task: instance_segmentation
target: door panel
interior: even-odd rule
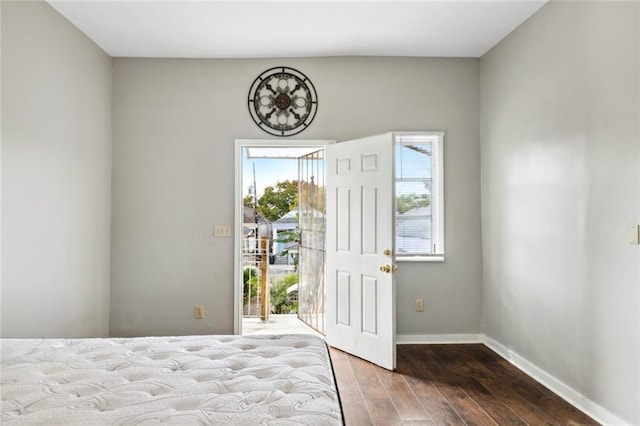
[[[377,319],[378,315],[377,308],[377,297],[378,283],[376,277],[364,276],[363,274],[362,281],[362,326],[363,332],[376,335],[378,331],[377,324]]]
[[[384,254],[385,248],[394,253],[393,159],[394,155],[393,135],[391,133],[331,145],[327,151],[327,342],[333,346],[391,370],[395,369],[395,313],[394,258]],[[382,265],[388,265],[387,273],[381,270]]]
[[[346,272],[336,271],[336,275],[337,277],[335,291],[336,289],[336,299],[337,310],[336,323],[349,327],[351,324],[350,301],[351,289],[351,278],[350,274]]]
[[[351,235],[349,231],[350,227],[351,209],[351,196],[349,188],[338,188],[337,191],[336,220],[336,231],[337,245],[336,250],[338,251],[349,252],[351,245],[350,243]]]
[[[373,187],[362,187],[362,210],[369,213],[362,216],[362,231],[361,235],[362,241],[362,254],[374,255],[378,252],[377,243],[377,214],[376,210],[377,202],[377,188]]]

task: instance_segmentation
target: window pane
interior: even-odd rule
[[[402,215],[396,218],[396,252],[398,255],[409,254],[428,254],[432,253],[431,244],[431,217],[419,216],[414,217]]]
[[[432,230],[432,143],[423,141],[414,141],[410,142],[397,142],[396,147],[396,251],[397,255],[424,255],[433,253]]]
[[[431,169],[432,147],[431,143],[423,142],[419,143],[396,143],[396,180],[427,179],[431,179]]]
[[[415,214],[431,214],[431,182],[424,180],[422,181],[416,181],[408,182],[404,181],[396,182],[396,214],[405,214],[411,212],[416,209],[420,209],[420,213],[412,212]]]

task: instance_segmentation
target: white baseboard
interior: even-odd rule
[[[578,409],[604,425],[629,425],[630,423],[622,420],[595,402],[590,400],[585,396],[572,388],[510,349],[488,336],[484,336],[484,344],[491,349],[518,368],[552,391]]]
[[[396,344],[452,344],[475,343],[484,343],[484,334],[437,334],[435,335],[396,335]]]

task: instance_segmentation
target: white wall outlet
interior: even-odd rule
[[[415,304],[416,312],[423,312],[424,310],[424,304],[423,299],[416,299]]]
[[[202,305],[195,305],[194,308],[194,317],[197,319],[204,319],[204,306]]]
[[[635,245],[639,245],[640,243],[640,225],[632,225],[630,231],[629,240],[629,244]]]
[[[217,237],[231,237],[231,226],[223,225],[216,225],[214,229],[214,236]]]

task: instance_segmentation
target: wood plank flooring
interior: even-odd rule
[[[595,425],[599,424],[569,404],[482,344],[459,344],[455,345],[397,345],[397,371],[391,372],[333,348],[330,351],[347,426],[358,425]]]

